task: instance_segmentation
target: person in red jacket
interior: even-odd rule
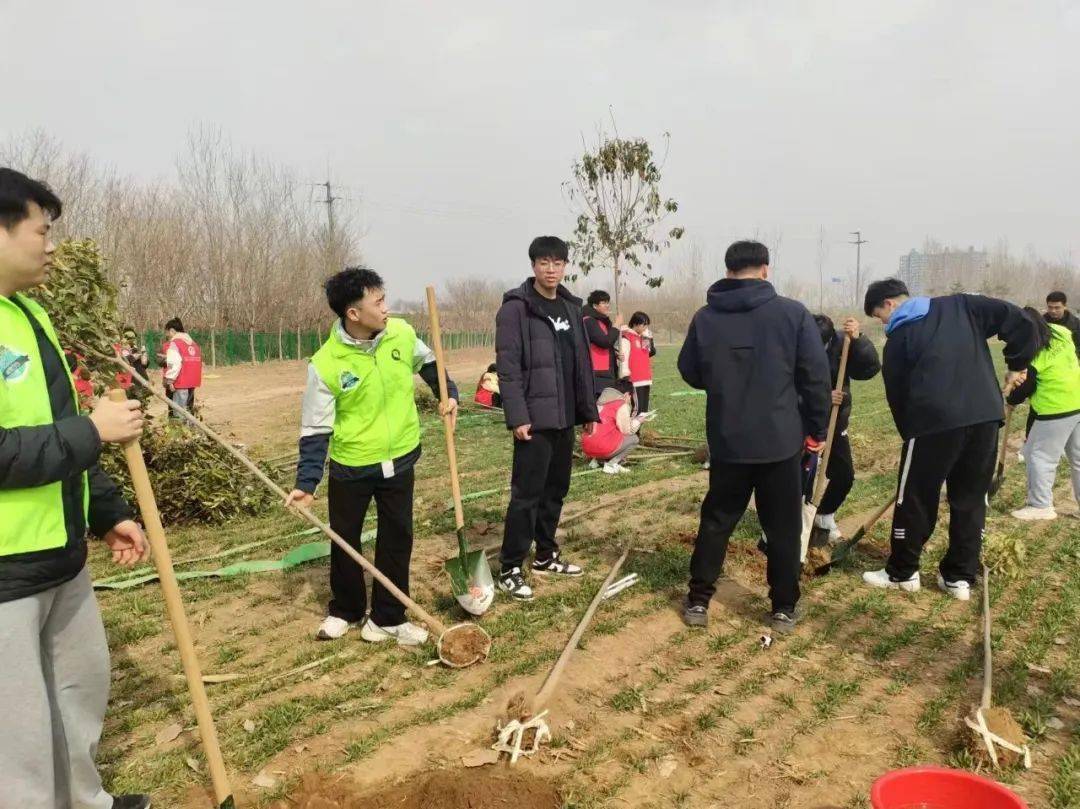
[[[474,397],[474,402],[484,407],[491,408],[500,408],[502,403],[501,398],[496,363],[488,365],[487,371],[483,374],[478,382]]]
[[[198,345],[185,331],[182,322],[179,318],[173,318],[165,324],[166,346],[166,365],[164,373],[164,381],[167,394],[172,401],[188,410],[192,409],[194,402],[194,390],[201,386],[202,372],[202,361],[201,350]]]
[[[627,328],[623,330],[619,349],[620,367],[620,378],[628,378],[633,386],[636,413],[648,413],[650,393],[652,382],[651,359],[656,353],[655,346],[650,327],[650,317],[645,313],[637,310],[631,317]]]
[[[625,382],[620,382],[618,388],[612,387],[604,388],[598,400],[599,422],[592,432],[582,435],[582,448],[584,455],[594,462],[605,461],[602,471],[608,474],[625,473],[631,471],[621,464],[640,442],[638,433],[645,418],[631,415],[632,399]]]
[[[611,299],[607,292],[597,289],[588,296],[586,305],[583,309],[583,323],[589,349],[594,378],[594,391],[597,396],[617,381],[619,370],[618,348],[621,336],[622,319],[617,314],[613,322],[611,318]]]

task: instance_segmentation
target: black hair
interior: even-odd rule
[[[632,394],[633,390],[633,385],[630,379],[623,378],[616,381],[613,387],[619,392],[623,394]]]
[[[753,268],[769,265],[769,249],[761,242],[745,240],[735,242],[729,246],[725,254],[725,265],[729,273],[738,273]]]
[[[385,289],[383,279],[373,270],[368,267],[349,267],[326,280],[324,287],[329,307],[340,317],[344,318],[349,306],[361,300],[368,292]]]
[[[1067,297],[1065,293],[1061,291],[1052,291],[1047,295],[1046,300],[1047,303],[1060,303],[1064,305],[1067,304]]]
[[[909,295],[908,287],[900,280],[893,277],[873,282],[868,286],[864,300],[864,311],[867,316],[872,316],[873,311],[884,304],[885,300]]]
[[[1053,338],[1053,335],[1049,325],[1040,312],[1034,308],[1029,306],[1023,308],[1024,315],[1031,321],[1034,326],[1036,333],[1037,351],[1040,351],[1048,346]]]
[[[593,307],[600,303],[611,301],[610,295],[606,291],[600,290],[595,290],[588,295],[587,300],[587,305]]]
[[[638,325],[643,325],[647,326],[651,324],[648,314],[641,311],[637,311],[632,314],[628,324],[632,328]]]
[[[166,331],[170,330],[174,330],[178,332],[184,332],[185,330],[182,322],[180,318],[174,317],[167,322],[164,327]]]
[[[490,363],[487,369],[487,373],[495,373],[497,372],[497,368],[496,363]]]
[[[531,243],[528,250],[530,262],[534,263],[540,259],[549,259],[569,262],[569,251],[567,243],[558,237],[554,236],[538,236]]]
[[[24,174],[9,168],[0,168],[0,225],[9,231],[29,217],[29,203],[37,203],[53,221],[58,219],[62,212],[62,203],[56,195],[45,183],[30,178]]]
[[[823,343],[827,346],[834,338],[836,333],[833,321],[826,314],[815,314],[813,317],[819,329]]]

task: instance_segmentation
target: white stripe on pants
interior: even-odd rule
[[[1080,501],[1080,413],[1072,416],[1056,419],[1035,419],[1024,447],[1028,486],[1027,504],[1039,508],[1053,508],[1053,488],[1059,463],[1063,453],[1070,463],[1074,496]]]
[[[85,567],[74,580],[31,596],[0,604],[0,658],[3,662],[3,680],[0,689],[0,769],[4,777],[0,790],[0,809],[111,809],[113,799],[103,790],[94,760],[106,710],[110,683],[109,656],[105,633],[88,571]]]

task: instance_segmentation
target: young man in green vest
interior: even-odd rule
[[[145,537],[115,485],[97,467],[102,443],[123,443],[140,435],[143,422],[138,403],[100,400],[89,417],[79,414],[74,386],[55,332],[44,310],[22,293],[44,282],[51,260],[50,225],[61,213],[61,202],[46,186],[10,169],[0,168],[0,659],[5,673],[0,695],[0,805],[15,807],[73,807],[77,809],[144,809],[151,805],[147,795],[110,796],[103,788],[94,761],[108,699],[110,672],[105,632],[86,568],[87,528],[111,547],[113,560],[128,567],[150,556]]]
[[[415,401],[414,374],[419,374],[438,397],[438,376],[433,352],[421,341],[407,321],[388,316],[384,283],[375,271],[357,266],[330,277],[325,286],[329,306],[338,317],[326,342],[312,358],[304,397],[296,485],[285,504],[311,505],[329,453],[328,507],[331,527],[358,550],[368,505],[374,497],[378,519],[374,565],[404,592],[409,593],[409,569],[413,539],[414,467],[421,454],[419,417]],[[331,601],[316,637],[323,640],[340,639],[353,624],[364,621],[367,599],[363,571],[349,556],[332,544],[330,568]],[[401,645],[419,645],[427,640],[427,631],[406,621],[404,607],[377,582],[373,586],[370,615],[361,628],[361,638],[372,643],[394,639]],[[456,420],[457,388],[448,378],[448,411]]]

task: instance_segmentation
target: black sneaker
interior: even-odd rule
[[[523,601],[531,601],[533,598],[533,592],[531,588],[525,581],[519,567],[515,567],[501,573],[497,582],[498,588],[504,592],[510,595],[513,599]]]
[[[707,627],[708,623],[708,609],[706,605],[693,604],[687,603],[684,607],[682,618],[685,624],[692,627]]]
[[[798,620],[798,616],[795,610],[776,610],[771,613],[770,620],[772,630],[779,634],[786,634],[792,632],[795,628]]]
[[[151,805],[150,795],[142,794],[113,795],[113,809],[150,809]]]
[[[542,561],[538,559],[533,562],[532,567],[532,572],[536,574],[546,575],[553,574],[575,577],[583,575],[582,567],[561,561],[558,553],[554,553],[550,559]]]

